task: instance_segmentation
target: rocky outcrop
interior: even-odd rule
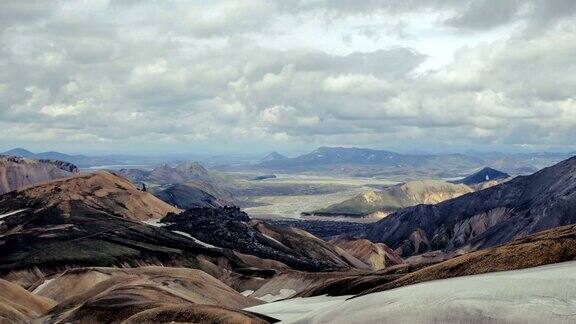
[[[433,250],[455,251],[460,250],[469,251],[499,245],[536,232],[559,226],[576,223],[576,156],[531,175],[517,177],[507,182],[434,205],[420,205],[402,210],[385,218],[372,226],[367,235],[371,241],[384,243],[400,252],[404,256],[416,255]]]
[[[78,168],[74,165],[70,163],[61,161],[44,159],[40,160],[36,160],[25,158],[10,156],[0,156],[0,194],[24,188],[36,184],[70,176],[78,172]]]
[[[299,229],[285,229],[273,226],[260,221],[250,220],[247,214],[234,207],[224,207],[222,208],[197,208],[189,209],[180,214],[170,214],[162,220],[167,229],[186,233],[206,243],[262,258],[278,261],[294,269],[310,271],[326,271],[354,267],[367,268],[364,264],[344,251]]]

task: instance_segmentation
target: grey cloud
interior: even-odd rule
[[[470,29],[487,29],[503,25],[509,23],[519,12],[522,7],[526,5],[524,1],[516,0],[511,0],[489,1],[483,0],[485,1],[474,1],[469,3],[464,9],[457,13],[452,17],[446,20],[445,23],[454,27]]]
[[[485,20],[493,9],[481,9],[487,2],[461,7],[455,2],[431,2],[409,1],[401,5],[391,1],[355,2],[340,1],[303,4],[297,9],[286,4],[264,5],[253,16],[246,10],[199,25],[187,20],[166,21],[165,10],[186,6],[184,2],[167,4],[115,3],[112,7],[79,13],[75,16],[60,7],[43,13],[26,13],[11,22],[16,27],[0,32],[0,134],[5,142],[51,142],[103,145],[107,143],[137,143],[159,147],[203,143],[212,147],[229,143],[268,143],[272,145],[347,144],[374,145],[382,143],[493,143],[506,145],[545,144],[572,145],[576,124],[574,57],[576,50],[576,31],[556,26],[555,18],[570,19],[571,4],[550,5],[545,12],[529,8],[521,9],[511,0],[504,15]],[[534,24],[547,27],[529,37],[512,37],[459,50],[451,63],[441,69],[420,73],[414,72],[428,57],[409,47],[392,47],[366,52],[354,52],[338,55],[311,49],[272,49],[257,45],[248,33],[265,33],[264,27],[279,9],[296,15],[303,8],[318,10],[328,9],[361,14],[382,6],[391,12],[414,10],[459,10],[449,23],[460,28],[485,29],[500,25],[523,15],[531,15]],[[244,19],[255,18],[261,25],[245,24],[229,17]],[[240,6],[260,6],[262,2],[254,1]],[[532,6],[544,6],[543,2],[532,1]],[[257,17],[272,14],[263,21]],[[12,9],[16,18],[20,9]]]

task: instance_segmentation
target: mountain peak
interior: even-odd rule
[[[0,154],[1,155],[15,156],[20,157],[24,157],[29,158],[34,156],[35,154],[32,152],[22,148],[16,148],[9,150]]]
[[[287,159],[287,157],[275,151],[273,151],[267,155],[262,159],[263,163],[265,161],[269,161],[282,160]]]
[[[495,180],[500,180],[505,179],[510,177],[510,175],[506,173],[500,171],[489,167],[484,167],[484,168],[458,181],[460,183],[468,185],[472,185],[481,183],[486,181]]]

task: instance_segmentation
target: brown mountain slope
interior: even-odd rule
[[[0,156],[0,194],[8,192],[51,180],[67,177],[78,171],[76,166],[66,162],[51,160],[36,160],[24,158],[8,156]]]
[[[521,269],[543,265],[576,260],[576,225],[569,225],[545,231],[496,247],[468,253],[440,263],[424,267],[406,268],[401,271],[411,271],[407,274],[395,273],[391,270],[367,275],[355,275],[318,285],[302,293],[301,296],[312,296],[325,294],[336,295],[366,294],[374,292],[392,289],[404,286],[427,281],[455,277],[501,271]]]
[[[56,304],[53,300],[33,294],[16,284],[11,283],[0,278],[0,323],[28,323],[32,318],[36,318],[47,311],[48,309]]]
[[[40,202],[44,208],[56,207],[66,214],[71,214],[77,211],[71,206],[76,203],[126,219],[143,220],[154,218],[161,218],[170,212],[178,212],[179,210],[167,204],[150,194],[139,190],[127,180],[111,173],[104,171],[98,171],[93,173],[76,175],[71,177],[32,187],[13,194],[16,199]]]
[[[72,269],[58,275],[36,288],[35,292],[39,295],[52,298],[59,302],[57,306],[52,308],[45,319],[50,322],[119,322],[142,312],[162,307],[205,305],[214,305],[234,309],[239,309],[262,303],[257,300],[242,295],[211,276],[202,271],[192,269],[161,267],[141,267],[129,269],[105,268],[92,268]]]
[[[426,281],[455,277],[493,272],[521,269],[562,262],[576,260],[576,225],[570,225],[541,232],[531,236],[520,239],[498,247],[473,252],[427,267],[384,285],[380,285],[366,291],[366,293],[385,290]]]
[[[390,266],[401,264],[403,263],[402,258],[395,252],[384,244],[382,243],[374,243],[364,239],[354,239],[340,238],[329,242],[341,248],[356,258],[370,266],[371,270],[380,270]]]
[[[123,324],[142,324],[147,323],[151,324],[164,323],[215,323],[238,324],[258,324],[275,323],[279,321],[264,315],[249,313],[249,312],[208,305],[192,305],[190,306],[171,306],[159,307],[136,314],[124,321]]]
[[[375,217],[382,217],[403,208],[420,204],[434,204],[472,192],[471,188],[462,184],[456,184],[438,180],[415,180],[387,188],[381,191],[369,191],[344,201],[313,212],[311,214],[328,216],[333,215],[341,215],[355,217],[361,217],[376,213]]]

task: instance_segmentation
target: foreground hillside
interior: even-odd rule
[[[159,228],[147,225],[139,220],[156,219],[178,210],[147,193],[138,190],[124,179],[107,172],[101,172],[81,175],[40,185],[0,196],[0,213],[2,217],[0,227],[0,249],[2,256],[0,260],[0,273],[5,274],[13,271],[37,268],[48,273],[74,266],[101,266],[151,264],[169,264],[210,269],[210,264],[226,260],[230,268],[246,266],[231,253],[207,248],[187,237]]]
[[[576,301],[576,262],[570,262],[516,271],[503,272],[427,282],[389,291],[374,293],[355,298],[341,297],[327,297],[297,298],[254,307],[247,309],[280,319],[285,323],[415,323],[572,323],[574,319],[574,305]]]
[[[341,277],[326,283],[319,283],[315,286],[300,293],[301,296],[334,295],[350,295],[363,294],[392,289],[426,281],[462,276],[521,269],[576,260],[576,225],[569,225],[541,232],[497,247],[466,253],[462,255],[453,255],[451,259],[431,265],[407,265],[400,267],[394,267],[374,273],[355,274]]]
[[[405,256],[415,255],[434,250],[454,251],[458,249],[473,250],[489,247],[508,242],[516,238],[554,227],[576,223],[576,156],[530,175],[517,177],[507,182],[434,205],[421,205],[404,209],[378,222],[368,231],[367,238],[372,241],[385,243]]]

